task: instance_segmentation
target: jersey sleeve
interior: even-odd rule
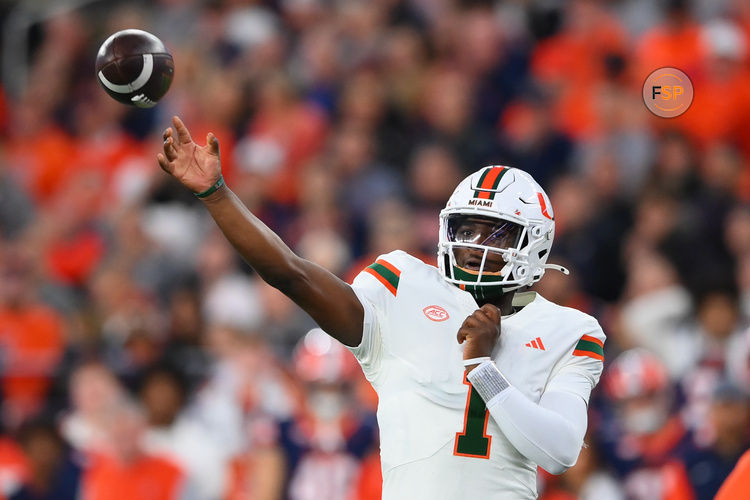
[[[554,372],[546,386],[545,392],[564,392],[579,395],[587,404],[592,390],[598,383],[603,369],[603,347],[606,337],[603,331],[596,320],[589,318],[583,333],[574,345],[572,350],[562,361],[559,368]]]
[[[393,251],[391,254],[382,255],[374,262],[359,273],[353,281],[352,288],[363,306],[364,312],[363,333],[361,343],[357,346],[349,348],[361,365],[368,380],[373,382],[378,372],[382,358],[383,344],[383,331],[389,311],[397,295],[401,271],[394,263],[400,259]]]

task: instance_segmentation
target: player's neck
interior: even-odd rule
[[[490,303],[496,306],[500,309],[501,315],[505,316],[509,315],[513,313],[513,299],[516,291],[512,291],[503,294],[500,296],[491,300],[482,301],[477,303],[480,307],[486,303]]]

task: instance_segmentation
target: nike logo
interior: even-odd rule
[[[537,337],[537,338],[528,343],[525,344],[526,347],[530,347],[536,349],[546,350],[542,341],[540,337]]]

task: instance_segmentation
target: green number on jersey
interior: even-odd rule
[[[486,434],[486,428],[489,416],[489,413],[484,402],[478,393],[464,377],[464,384],[469,385],[469,391],[465,413],[463,431],[456,434],[454,449],[454,455],[481,458],[489,458],[491,436]]]

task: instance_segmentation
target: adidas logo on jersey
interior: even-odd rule
[[[540,337],[537,337],[537,338],[528,343],[525,344],[526,347],[530,347],[536,349],[546,350],[542,341]]]

